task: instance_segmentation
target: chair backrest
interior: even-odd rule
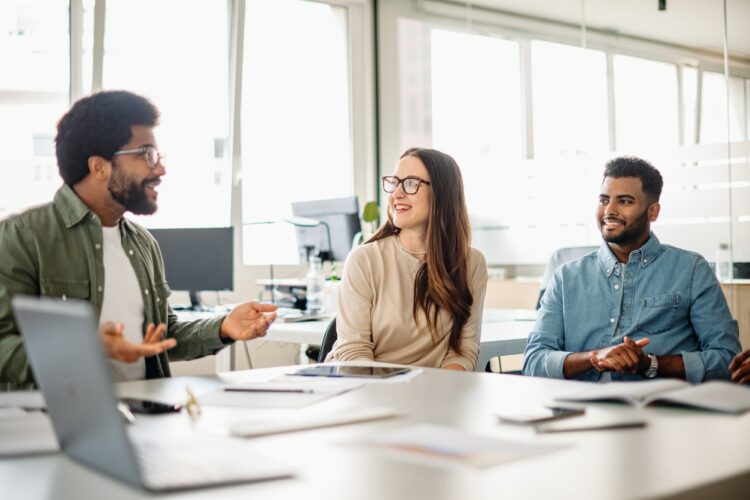
[[[540,289],[537,305],[538,310],[540,307],[541,299],[549,284],[555,271],[562,265],[594,252],[598,250],[599,246],[578,246],[574,247],[563,247],[556,250],[551,256],[546,266]]]
[[[320,363],[324,362],[326,357],[331,350],[337,338],[336,323],[336,318],[334,317],[330,322],[326,329],[320,348],[318,359]]]

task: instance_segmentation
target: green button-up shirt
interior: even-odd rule
[[[52,203],[33,208],[0,222],[0,391],[34,387],[35,383],[22,339],[11,310],[11,298],[17,294],[52,296],[67,299],[83,299],[91,302],[98,316],[101,312],[105,275],[103,262],[102,229],[100,218],[88,208],[68,185],[63,185],[56,194]],[[122,218],[119,223],[123,248],[130,259],[140,287],[145,312],[144,325],[166,323],[168,327],[166,337],[177,339],[177,345],[166,353],[146,359],[147,379],[170,376],[168,359],[187,360],[215,353],[227,345],[220,339],[219,332],[223,316],[191,322],[179,322],[168,304],[170,290],[166,282],[162,257],[157,242],[143,227]]]

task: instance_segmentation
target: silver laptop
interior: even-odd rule
[[[254,454],[246,444],[222,437],[211,438],[197,433],[179,442],[167,443],[157,438],[146,440],[130,434],[118,409],[110,374],[98,333],[93,309],[88,302],[17,296],[11,301],[37,383],[43,393],[56,435],[64,452],[75,460],[124,481],[156,492],[271,479],[291,476],[290,468]]]

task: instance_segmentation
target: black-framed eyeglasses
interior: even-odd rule
[[[131,149],[121,150],[114,153],[113,156],[116,156],[130,154],[143,154],[146,160],[148,167],[152,169],[156,168],[161,162],[162,166],[165,159],[165,154],[160,153],[155,147],[149,145]]]
[[[399,184],[402,184],[404,192],[407,194],[413,195],[417,193],[422,184],[430,185],[430,182],[415,176],[409,176],[403,179],[396,176],[382,176],[382,182],[383,190],[387,193],[391,193],[395,192]]]

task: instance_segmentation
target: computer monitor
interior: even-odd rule
[[[306,259],[311,252],[320,256],[322,260],[337,261],[344,261],[352,247],[352,243],[356,234],[361,231],[359,212],[358,197],[352,197],[292,203],[292,212],[295,217],[302,217],[319,221],[320,225],[313,227],[296,227],[297,241],[301,259]]]
[[[171,289],[190,292],[191,308],[195,310],[201,310],[199,291],[233,290],[234,243],[232,226],[221,228],[197,228],[153,229],[149,230],[159,244],[163,257],[167,282]]]

